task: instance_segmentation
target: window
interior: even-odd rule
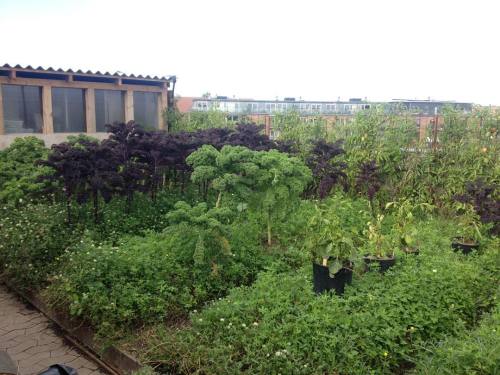
[[[2,85],[3,106],[5,134],[20,133],[42,133],[42,113],[41,88],[33,86],[7,85]]]
[[[158,93],[141,92],[135,91],[133,100],[134,102],[134,118],[137,123],[147,128],[158,128]]]
[[[86,128],[85,123],[85,118],[84,95],[83,89],[67,88],[52,88],[53,124],[54,132],[85,132]]]
[[[95,100],[96,122],[96,128],[97,132],[106,132],[105,125],[107,124],[111,124],[115,122],[124,122],[124,94],[122,91],[110,90],[95,90]]]

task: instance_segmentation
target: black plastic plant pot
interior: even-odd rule
[[[367,270],[370,270],[372,264],[378,264],[380,273],[384,273],[397,262],[395,257],[385,258],[378,258],[374,256],[364,256],[363,258],[366,265]]]
[[[466,255],[473,251],[473,250],[477,250],[479,248],[479,244],[475,243],[475,244],[464,243],[462,239],[456,238],[454,238],[451,245],[454,251],[462,251],[462,253]]]
[[[313,279],[314,291],[317,295],[327,291],[334,290],[337,295],[341,295],[344,293],[345,285],[352,283],[352,269],[343,268],[338,271],[334,276],[335,277],[330,277],[329,271],[329,267],[313,263]]]

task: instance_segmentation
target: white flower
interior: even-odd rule
[[[226,320],[224,318],[220,318],[220,321],[223,322]]]
[[[258,326],[258,322],[253,322],[253,326]]]
[[[435,273],[438,271],[435,269],[433,269],[432,272]]]
[[[246,324],[244,322],[242,325],[243,328],[246,328]]]

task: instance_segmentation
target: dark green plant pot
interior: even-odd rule
[[[341,295],[344,293],[345,285],[347,284],[351,284],[352,280],[352,276],[353,272],[352,269],[344,268],[340,269],[334,276],[330,278],[329,267],[313,263],[313,281],[314,291],[316,294],[320,294],[326,291],[334,290],[337,295]]]
[[[462,238],[454,238],[452,242],[451,246],[454,251],[462,251],[462,253],[466,255],[473,251],[473,250],[477,250],[479,248],[479,244],[478,243],[472,244],[464,243]]]
[[[376,264],[378,264],[379,272],[384,273],[397,262],[395,257],[387,258],[379,258],[372,256],[367,255],[363,257],[367,270],[371,270],[371,265]]]

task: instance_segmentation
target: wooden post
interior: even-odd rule
[[[52,101],[51,86],[45,84],[42,88],[42,109],[43,115],[42,113],[43,123],[43,134],[54,134],[53,124]]]
[[[128,122],[134,120],[134,110],[133,95],[133,91],[128,89],[125,93],[125,122]]]
[[[264,119],[265,125],[265,134],[269,137],[271,134],[271,119],[269,115],[265,115]]]
[[[163,116],[164,112],[167,110],[168,106],[168,92],[166,87],[165,86],[158,97],[158,119],[159,129],[168,131],[168,125],[165,116]]]
[[[89,88],[85,90],[85,99],[86,121],[86,133],[96,133],[96,123],[95,100],[95,92],[93,88]]]
[[[4,125],[3,106],[3,102],[2,89],[2,85],[0,85],[0,135],[6,134],[5,133]]]

